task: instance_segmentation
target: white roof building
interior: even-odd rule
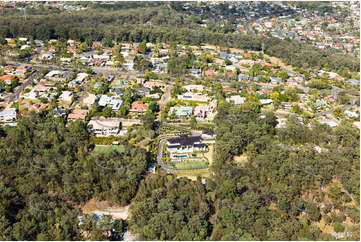
[[[16,108],[10,108],[1,112],[0,113],[0,121],[5,122],[11,122],[16,120]]]
[[[71,101],[72,97],[72,94],[74,94],[70,91],[62,91],[61,95],[59,97],[61,100],[66,101]]]
[[[244,103],[246,99],[247,98],[242,97],[238,95],[234,95],[236,96],[231,96],[228,98],[226,98],[226,101],[229,102],[233,101],[235,105],[239,105]]]

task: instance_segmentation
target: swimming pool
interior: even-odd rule
[[[188,155],[187,154],[184,154],[180,155],[174,155],[174,158],[188,158]]]

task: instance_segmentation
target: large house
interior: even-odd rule
[[[12,122],[16,120],[16,109],[14,108],[10,108],[1,112],[0,113],[0,122]]]
[[[68,115],[68,120],[76,121],[77,119],[84,120],[85,120],[86,117],[88,113],[88,110],[78,109],[74,109],[72,113]]]
[[[111,118],[107,119],[94,119],[90,120],[87,126],[88,132],[97,136],[108,136],[112,135],[116,136],[119,135],[121,128],[121,123],[119,119],[115,118]]]
[[[201,93],[197,93],[187,92],[181,95],[178,95],[178,99],[180,100],[193,101],[205,102],[209,101],[209,97],[206,95],[202,95]]]
[[[143,101],[136,101],[134,102],[133,102],[131,107],[129,111],[131,112],[142,113],[146,112],[148,106],[147,104],[142,102]]]
[[[16,74],[20,76],[24,76],[26,73],[31,72],[29,71],[33,68],[29,65],[21,65],[19,66],[18,66],[15,72]]]
[[[110,105],[112,108],[112,110],[119,110],[119,109],[123,102],[121,99],[117,99],[114,97],[110,97],[106,95],[102,95],[99,101],[99,105],[103,107]]]
[[[178,107],[171,107],[169,112],[170,114],[174,113],[177,117],[182,118],[186,118],[191,116],[193,111],[193,108],[191,107],[182,106]]]
[[[207,149],[207,145],[202,142],[202,140],[201,136],[192,136],[190,137],[186,135],[181,135],[180,137],[168,139],[167,142],[167,150],[172,153],[174,152],[178,153],[191,152],[200,151],[204,151]]]
[[[244,103],[246,99],[247,98],[242,97],[238,95],[234,95],[236,96],[231,96],[228,98],[226,98],[226,101],[229,102],[234,102],[234,105],[239,105]]]
[[[194,115],[196,116],[196,120],[203,120],[207,119],[209,120],[213,120],[215,115],[215,110],[217,106],[217,102],[215,101],[213,101],[208,104],[200,104],[194,108]]]

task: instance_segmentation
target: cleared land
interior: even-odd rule
[[[177,163],[174,163],[176,168],[179,169],[183,170],[202,169],[207,168],[207,165],[205,161],[201,160],[197,161],[185,161]]]
[[[118,218],[126,220],[130,214],[130,213],[129,209],[130,205],[121,207],[122,206],[115,205],[110,203],[106,201],[96,201],[95,199],[91,199],[82,207],[82,211],[85,213],[89,213],[87,214],[94,213],[100,215],[110,215],[114,218]]]
[[[113,151],[111,150],[115,150],[119,152],[124,152],[124,146],[120,145],[96,145],[93,151],[95,153],[107,153]]]

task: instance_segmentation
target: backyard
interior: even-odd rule
[[[178,162],[173,162],[174,165],[176,169],[183,170],[187,170],[202,169],[209,168],[204,160],[200,160],[196,159],[198,160],[193,160]]]
[[[108,153],[112,151],[113,150],[115,150],[121,153],[124,152],[124,146],[122,145],[96,145],[93,151],[95,153]]]

